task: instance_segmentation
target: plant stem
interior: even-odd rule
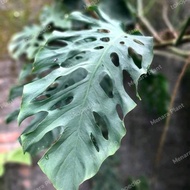
[[[164,41],[160,43],[156,43],[154,46],[154,48],[158,49],[161,48],[169,46],[174,46],[176,43],[176,39],[171,40],[165,41]],[[183,43],[190,42],[190,35],[185,35],[187,36],[183,36],[182,39],[181,39],[179,44],[178,45],[182,44]]]
[[[139,20],[144,24],[149,31],[154,37],[158,42],[162,42],[162,40],[159,35],[158,35],[156,31],[150,23],[144,16],[143,9],[143,4],[142,0],[137,0],[137,8],[138,14],[137,12]]]
[[[175,44],[176,46],[179,45],[182,39],[185,34],[186,31],[190,24],[190,16],[186,21],[184,26],[182,30],[181,31],[180,35],[179,35],[178,39],[177,39]]]
[[[173,53],[185,58],[188,58],[190,55],[190,51],[182,50],[178,48],[174,47],[171,47],[171,46],[166,49],[168,49],[173,52]]]
[[[185,59],[185,58],[175,54],[176,53],[166,51],[164,50],[154,50],[154,54],[159,56],[163,56],[167,57],[171,59],[176,59],[180,61],[183,61],[184,63]]]
[[[163,20],[164,20],[166,25],[173,34],[174,34],[175,38],[177,38],[177,34],[175,30],[168,17],[168,7],[166,2],[164,0],[163,9]]]
[[[155,3],[156,0],[151,0],[151,2],[150,0],[148,4],[144,9],[144,15],[146,15],[150,10]]]

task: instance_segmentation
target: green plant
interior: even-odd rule
[[[150,71],[147,75],[143,76],[139,83],[139,93],[142,98],[143,102],[145,108],[153,113],[157,114],[158,116],[162,115],[166,113],[168,108],[170,98],[168,90],[168,82],[166,78],[166,77],[159,73],[155,73]]]
[[[22,164],[31,165],[31,159],[29,154],[25,154],[24,156],[22,148],[17,148],[15,149],[5,153],[0,153],[0,178],[4,173],[4,165],[8,163],[17,163]]]
[[[122,138],[126,132],[124,124],[124,117],[121,118],[117,110],[119,107],[122,111],[124,116],[136,106],[135,102],[131,99],[124,89],[123,82],[123,71],[127,71],[130,75],[137,89],[139,79],[141,75],[145,74],[150,66],[153,56],[153,42],[152,38],[143,36],[139,33],[135,35],[127,34],[125,26],[121,21],[111,19],[97,7],[90,8],[99,19],[90,17],[78,12],[74,12],[68,17],[61,17],[66,20],[63,25],[55,26],[52,21],[44,21],[46,27],[50,22],[51,31],[40,32],[30,39],[32,42],[27,45],[24,41],[19,45],[19,37],[15,38],[10,48],[13,55],[17,52],[15,58],[21,57],[25,53],[30,62],[35,59],[33,66],[25,65],[20,78],[23,79],[18,89],[22,89],[24,85],[22,104],[18,118],[20,124],[25,119],[31,116],[36,117],[19,138],[24,150],[33,154],[48,148],[45,154],[39,162],[40,167],[49,178],[58,190],[67,189],[76,190],[82,182],[94,176],[98,171],[101,165],[106,158],[112,155],[118,150]],[[73,26],[67,23],[76,22],[85,27],[73,30]],[[32,75],[31,83],[27,84],[26,76]],[[14,119],[18,111],[10,116],[8,121]],[[14,98],[21,95],[20,90],[16,90],[17,94]],[[21,35],[24,40],[26,36],[24,31]],[[53,16],[48,18],[56,19]],[[42,31],[40,26],[38,31]],[[52,12],[51,8],[48,14]],[[36,41],[39,42],[36,46]],[[28,48],[32,45],[31,49]]]

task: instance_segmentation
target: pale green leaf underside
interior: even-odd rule
[[[53,183],[57,190],[77,190],[80,184],[96,174],[102,163],[108,156],[112,155],[118,150],[122,138],[126,132],[123,120],[119,118],[116,108],[120,104],[124,115],[133,109],[136,105],[125,91],[123,84],[123,71],[126,70],[130,75],[136,85],[140,76],[146,73],[152,60],[152,38],[140,36],[132,36],[125,33],[121,29],[110,24],[90,19],[77,13],[77,20],[93,22],[94,28],[84,31],[54,32],[47,44],[38,54],[35,61],[34,68],[35,72],[41,71],[56,65],[59,67],[45,77],[25,86],[23,100],[19,117],[19,124],[26,118],[37,113],[42,115],[41,119],[27,132],[23,133],[21,137],[22,144],[25,151],[30,151],[49,132],[57,129],[61,129],[59,134],[57,134],[57,139],[39,162],[40,167]],[[139,61],[135,64],[135,56],[141,57],[139,69]]]

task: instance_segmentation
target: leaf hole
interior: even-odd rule
[[[54,49],[59,48],[66,47],[68,44],[64,41],[60,39],[56,39],[58,40],[54,40],[47,43],[49,44],[47,44],[49,47]]]
[[[73,85],[77,83],[78,83],[86,78],[88,74],[87,70],[83,68],[80,68],[76,70],[66,77],[60,78],[60,81],[63,81],[62,86],[63,89],[65,89],[72,86]]]
[[[87,42],[92,42],[98,40],[94,37],[87,37],[89,38],[85,38],[84,41]]]
[[[54,66],[50,68],[40,72],[39,75],[37,72],[38,78],[43,78],[52,72],[52,70],[54,70],[60,67],[58,66],[60,65],[56,64]]]
[[[55,82],[51,84],[46,90],[46,91],[50,91],[54,90],[58,87],[59,83]]]
[[[105,42],[109,42],[110,40],[110,38],[106,37],[104,37],[100,39],[101,41]]]
[[[123,41],[121,41],[120,44],[123,45],[126,43]]]
[[[73,96],[69,96],[71,97],[66,98],[65,103],[66,105],[70,104],[73,100]]]
[[[123,71],[123,85],[126,92],[133,100],[134,98],[134,101],[138,101],[136,94],[135,85],[134,81],[133,80],[128,71],[124,70]]]
[[[93,42],[97,40],[95,37],[90,37],[86,38],[79,40],[75,42],[77,45],[86,43],[91,42]]]
[[[40,41],[41,41],[45,40],[43,36],[41,35],[40,35],[36,38]]]
[[[93,112],[93,115],[97,126],[101,131],[103,137],[107,140],[109,139],[109,137],[108,128],[106,123],[102,117],[96,112]]]
[[[110,33],[110,31],[106,29],[98,29],[98,32],[101,33]]]
[[[65,89],[69,87],[69,85],[67,83],[65,86]]]
[[[34,99],[35,102],[42,101],[46,100],[52,96],[49,94],[44,94],[46,95],[42,94],[38,96]]]
[[[99,49],[104,49],[104,46],[99,46],[94,48],[94,49],[101,50]]]
[[[143,45],[145,44],[140,41],[136,39],[133,40],[133,41],[141,45]]]
[[[51,111],[57,109],[61,109],[65,106],[70,104],[73,100],[73,96],[70,96],[66,98],[60,101],[59,101],[50,108]]]
[[[113,64],[117,67],[119,67],[120,62],[119,64],[119,58],[118,54],[114,52],[115,53],[111,53],[110,57]]]
[[[35,47],[39,47],[39,44],[37,43],[34,44]]]
[[[79,60],[83,58],[82,56],[77,56],[75,57],[77,61],[78,60]]]
[[[26,135],[32,132],[37,128],[38,124],[39,124],[47,117],[48,113],[49,112],[43,111],[36,113],[35,115],[31,115],[23,121],[22,125],[25,126],[27,126],[24,124],[26,124],[29,126],[21,133]],[[29,125],[27,124],[30,123]]]
[[[90,138],[97,152],[99,152],[99,147],[97,143],[96,139],[92,133],[90,134]]]
[[[129,47],[128,49],[128,53],[130,57],[131,56],[136,66],[140,69],[142,68],[142,56],[136,52],[133,48]]]
[[[123,121],[124,116],[122,108],[120,104],[117,104],[116,107],[117,113],[121,121],[122,119]]]
[[[50,146],[51,148],[51,145],[58,141],[62,134],[63,134],[64,130],[64,126],[56,126],[54,129],[46,133],[38,143],[32,144],[29,148],[28,146],[28,150],[31,154],[35,154],[35,155],[40,152],[44,150],[47,150]],[[47,153],[46,155],[48,155]]]
[[[101,80],[100,85],[101,87],[109,98],[113,98],[113,85],[112,80],[108,74],[106,74],[106,76],[105,74]]]

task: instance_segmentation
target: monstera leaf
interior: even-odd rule
[[[27,59],[34,59],[34,57],[38,50],[41,45],[44,45],[47,40],[48,36],[49,35],[44,33],[51,29],[49,28],[44,28],[44,29],[37,25],[32,25],[34,26],[28,26],[23,29],[23,31],[13,36],[8,48],[10,53],[14,59],[18,59],[23,56],[26,56]]]
[[[124,1],[124,0],[111,1],[109,0],[100,0],[100,2],[99,6],[106,14],[110,15],[112,19],[118,20],[122,22],[126,25],[132,24],[134,21],[130,12],[130,8],[129,10],[128,7],[127,7],[125,2]],[[94,1],[97,2],[99,2],[99,0]]]
[[[41,21],[41,25],[34,25],[25,27],[21,32],[13,36],[8,48],[10,53],[14,59],[18,59],[22,57],[22,56],[26,56],[27,59],[32,60],[34,59],[35,55],[41,46],[42,46],[46,43],[49,36],[52,31],[56,28],[63,29],[61,30],[69,29],[71,26],[71,22],[65,17],[63,4],[60,2],[56,2],[50,7],[45,7],[41,14],[40,21]]]
[[[48,7],[48,6],[44,8],[40,16],[40,19],[42,26],[47,27],[47,26],[51,26],[53,28],[58,28],[63,30],[68,29],[71,27],[71,23],[66,17],[65,13],[65,9],[66,9],[62,1],[56,1],[54,4]]]
[[[16,120],[20,111],[21,110],[17,109],[14,111],[8,115],[7,114],[6,120],[5,120],[7,124],[11,123],[11,122]]]
[[[38,142],[44,142],[44,137],[47,141],[46,135],[52,131],[58,130],[56,137],[47,139],[52,144],[39,162],[40,167],[53,183],[57,190],[77,190],[81,183],[95,175],[99,169],[102,163],[108,156],[112,155],[118,150],[122,138],[126,132],[123,117],[121,120],[116,109],[120,105],[124,116],[136,106],[135,102],[132,100],[126,92],[123,85],[123,71],[128,71],[136,86],[141,75],[146,73],[150,65],[153,56],[152,51],[153,46],[152,37],[134,36],[125,33],[121,28],[119,23],[113,22],[109,22],[110,19],[105,15],[102,16],[104,22],[91,18],[85,16],[77,12],[72,15],[72,19],[87,23],[92,26],[90,29],[82,31],[54,32],[48,42],[37,54],[34,65],[34,72],[40,72],[45,70],[54,66],[54,70],[46,76],[29,84],[25,85],[23,93],[23,98],[20,112],[18,117],[19,123],[28,117],[34,115],[40,115],[33,126],[29,128],[21,135],[20,140],[24,150],[30,152],[34,149],[43,148],[42,143],[37,147]]]
[[[24,85],[18,85],[20,86],[15,86],[11,88],[9,96],[9,101],[12,101],[16,98],[22,96],[23,86]]]
[[[21,84],[27,82],[25,81],[29,80],[29,78],[33,78],[32,73],[32,66],[34,66],[30,63],[25,63],[27,64],[24,64],[20,72],[18,80],[20,84],[21,82]]]

